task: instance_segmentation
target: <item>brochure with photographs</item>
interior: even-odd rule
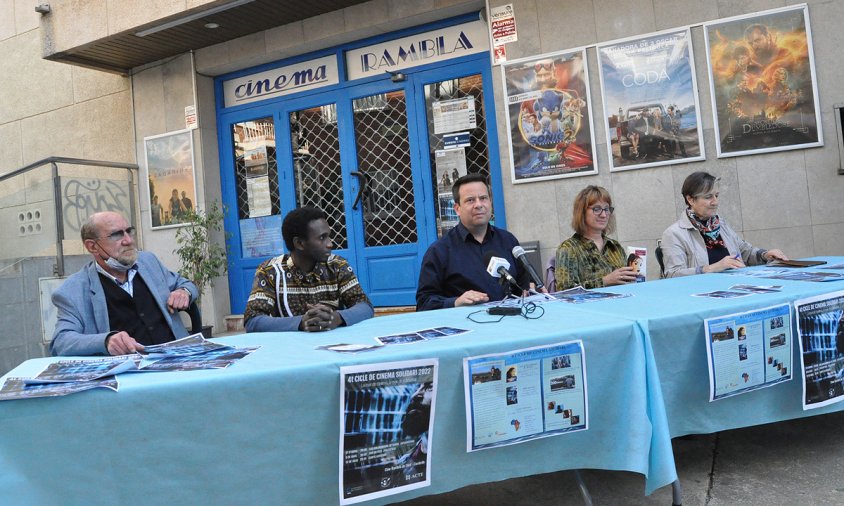
[[[134,369],[139,367],[141,359],[139,355],[123,355],[112,357],[93,359],[61,360],[51,363],[34,378],[23,378],[25,384],[36,384],[91,381],[111,376]]]
[[[213,350],[230,349],[233,347],[206,340],[202,334],[198,333],[183,338],[166,343],[155,345],[145,346],[142,353],[146,359],[154,359],[159,358],[184,356],[202,354]]]
[[[181,356],[172,356],[150,362],[144,361],[140,368],[126,372],[150,372],[183,371],[209,369],[224,369],[260,348],[260,346],[240,348],[227,346],[203,353]]]
[[[451,327],[436,327],[412,332],[376,337],[376,341],[381,345],[404,344],[440,339],[470,332],[470,330]]]
[[[631,294],[624,294],[587,290],[580,286],[566,290],[549,294],[562,302],[573,303],[583,303],[606,299],[622,298],[631,296]]]
[[[320,350],[326,350],[344,353],[355,353],[377,349],[384,346],[380,344],[365,344],[343,343],[335,343],[337,344],[323,345],[316,346],[315,349]]]
[[[742,284],[730,286],[730,290],[734,290],[743,291],[754,293],[774,293],[782,291],[783,286],[779,285],[771,285],[765,286]]]
[[[693,297],[704,297],[722,299],[735,298],[749,296],[753,293],[746,291],[718,290],[715,291],[707,292],[704,293],[692,294]]]
[[[12,377],[6,379],[0,391],[0,401],[7,400],[14,400],[30,398],[50,397],[54,397],[67,395],[96,388],[106,388],[116,392],[118,389],[118,381],[112,376],[88,381],[61,383],[27,384],[25,378]]]

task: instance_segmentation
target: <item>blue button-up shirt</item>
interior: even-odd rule
[[[423,258],[416,297],[418,311],[454,307],[455,300],[466,291],[473,290],[486,293],[491,301],[502,300],[506,295],[505,288],[499,285],[499,278],[492,277],[486,270],[487,266],[483,258],[489,253],[507,260],[510,264],[509,272],[514,276],[522,288],[529,288],[530,276],[524,269],[520,269],[512,254],[513,247],[519,245],[518,240],[508,231],[489,225],[482,243],[478,243],[472,235],[462,224],[459,224],[430,246]]]

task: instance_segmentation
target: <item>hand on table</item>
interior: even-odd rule
[[[455,307],[461,306],[472,305],[489,301],[488,295],[484,293],[472,290],[470,290],[465,292],[459,297],[454,302]]]
[[[773,249],[766,251],[762,258],[767,261],[780,260],[788,260],[788,258],[781,250],[777,249]]]
[[[343,323],[342,318],[336,310],[325,304],[308,305],[308,309],[302,317],[300,325],[300,330],[311,332],[317,332],[335,329]]]
[[[111,335],[106,338],[106,350],[109,355],[123,355],[144,351],[144,346],[139,343],[126,332],[122,331]]]

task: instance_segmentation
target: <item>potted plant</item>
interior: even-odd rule
[[[207,287],[213,287],[213,279],[226,273],[227,269],[227,258],[226,249],[211,240],[212,233],[223,231],[223,221],[225,209],[221,207],[214,201],[205,211],[199,210],[190,210],[185,213],[182,218],[184,226],[180,227],[176,233],[176,241],[177,247],[174,251],[180,261],[181,267],[179,271],[180,275],[192,281],[198,287],[200,299]],[[211,326],[203,326],[203,335],[211,337]]]

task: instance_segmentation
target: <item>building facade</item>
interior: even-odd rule
[[[150,139],[185,131],[192,142],[193,186],[180,187],[199,209],[218,201],[226,205],[230,269],[203,302],[204,315],[221,329],[223,315],[242,312],[255,265],[281,249],[280,220],[290,209],[311,203],[328,211],[337,252],[349,258],[377,306],[412,305],[419,263],[426,247],[454,223],[447,188],[455,175],[477,171],[489,174],[493,189],[496,221],[524,241],[539,241],[542,260],[552,257],[558,244],[570,235],[572,198],[587,184],[603,185],[613,194],[617,225],[615,236],[624,245],[655,249],[658,238],[685,208],[679,188],[689,173],[703,169],[721,177],[721,215],[752,244],[780,248],[793,258],[844,252],[844,188],[835,104],[844,101],[836,50],[842,38],[833,23],[844,13],[844,2],[808,2],[823,146],[718,158],[703,23],[793,5],[783,1],[712,1],[512,0],[518,39],[505,45],[507,59],[519,61],[571,49],[584,49],[593,136],[589,152],[596,174],[521,182],[514,179],[510,140],[518,129],[508,121],[508,96],[501,68],[491,56],[487,13],[506,2],[385,0],[320,2],[313,6],[298,2],[171,0],[143,0],[128,6],[113,0],[54,0],[45,14],[33,11],[38,2],[6,1],[0,20],[0,46],[7,56],[0,82],[0,136],[7,148],[0,156],[0,174],[52,155],[138,163],[136,195],[144,246],[175,268],[174,227],[153,224],[152,198],[170,199],[170,180],[148,167]],[[688,27],[691,37],[703,154],[700,160],[611,172],[612,145],[620,140],[601,123],[605,107],[596,44]],[[20,342],[12,353],[18,359],[37,356],[37,348]],[[648,278],[658,278],[658,265],[648,262]],[[13,340],[2,332],[0,350]]]

